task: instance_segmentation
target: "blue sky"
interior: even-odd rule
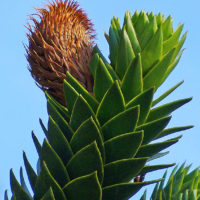
[[[44,123],[47,123],[46,101],[44,95],[35,84],[27,69],[27,65],[23,43],[27,44],[26,33],[26,28],[23,26],[27,24],[28,14],[34,13],[33,7],[40,7],[47,1],[37,0],[19,0],[17,1],[2,1],[0,7],[0,25],[1,29],[0,38],[0,71],[1,75],[0,82],[1,91],[0,98],[0,160],[0,198],[1,200],[5,189],[10,189],[9,182],[9,171],[12,167],[17,177],[19,177],[19,167],[23,166],[22,157],[22,151],[25,151],[31,163],[35,166],[36,164],[37,155],[31,137],[31,132],[33,129],[41,142],[44,135],[39,125],[39,118],[43,119]],[[193,163],[193,167],[200,166],[200,119],[199,115],[200,111],[200,52],[199,48],[200,44],[200,33],[199,8],[200,4],[198,0],[167,0],[163,1],[157,0],[104,0],[98,1],[84,0],[80,0],[81,7],[86,10],[90,18],[95,25],[97,36],[96,42],[105,55],[108,55],[108,47],[104,35],[104,31],[108,31],[110,21],[113,15],[120,18],[122,23],[125,11],[128,10],[132,13],[136,10],[152,11],[156,13],[160,12],[166,16],[170,15],[173,17],[175,26],[180,22],[185,24],[184,31],[188,31],[188,36],[184,47],[186,49],[178,66],[162,87],[158,93],[162,92],[171,87],[180,81],[185,80],[184,84],[173,93],[166,101],[170,101],[182,98],[193,96],[193,101],[172,114],[173,118],[168,127],[193,124],[196,127],[183,133],[184,136],[179,143],[170,148],[170,154],[163,158],[157,161],[157,163],[180,163],[187,161],[188,164]],[[164,172],[161,172],[147,178],[153,178],[158,177]]]

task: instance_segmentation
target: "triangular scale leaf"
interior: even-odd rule
[[[132,132],[134,131],[138,121],[139,115],[139,106],[135,106],[137,107],[133,107],[122,112],[115,116],[107,122],[102,126],[102,130],[104,137],[104,141],[110,139],[119,135],[127,133]]]
[[[161,59],[163,49],[163,39],[162,30],[162,26],[160,26],[160,27],[157,31],[153,38],[152,38],[144,49],[141,54],[142,60],[143,72],[144,76],[151,68],[155,63]]]
[[[175,49],[172,49],[169,53],[164,56],[161,61],[156,64],[146,75],[144,78],[143,82],[144,84],[144,90],[154,87],[156,90],[159,87],[164,77],[165,73],[170,65],[172,60],[173,55],[175,51]]]
[[[52,118],[53,117],[49,116],[48,128],[48,132],[46,133],[46,137],[47,137],[50,144],[56,152],[61,159],[64,164],[65,165],[69,160],[72,157],[73,153],[68,141],[61,130]],[[67,128],[66,131],[68,131]]]
[[[162,25],[163,31],[163,40],[165,41],[166,40],[172,35],[173,31],[173,25],[172,24],[173,20],[171,16],[168,16],[168,17]]]
[[[104,148],[103,139],[99,129],[96,124],[92,117],[90,118],[81,124],[81,125],[77,130],[72,138],[70,142],[71,147],[74,153],[75,153],[86,146],[90,144],[94,141],[96,141],[99,149],[101,153],[102,159],[104,162],[105,158],[105,152]]]
[[[74,104],[79,95],[79,93],[65,80],[64,79],[63,86],[64,94],[65,98],[66,106],[68,109],[70,113],[71,114]]]
[[[187,103],[191,101],[193,99],[191,98],[185,98],[187,99],[183,99],[171,102],[153,109],[150,112],[148,117],[147,122],[153,121],[166,116],[170,114],[177,109]]]
[[[143,131],[139,131],[141,132],[136,132],[124,134],[113,138],[105,142],[106,161],[106,163],[109,163],[118,160],[124,159],[133,158],[138,151],[143,139]]]
[[[98,106],[98,102],[97,101],[83,86],[68,72],[67,73],[66,80],[77,92],[78,93],[83,96],[83,97],[88,103],[93,110],[95,112]],[[92,91],[92,86],[90,86],[91,88]],[[67,99],[67,96],[66,97]]]
[[[182,85],[184,81],[182,81],[180,82],[168,90],[163,94],[155,100],[153,101],[152,106],[152,107],[159,103],[160,102],[164,99],[169,95],[176,89],[181,85]]]
[[[119,75],[120,79],[123,79],[123,77],[127,69],[135,57],[135,56],[130,40],[126,31],[125,28],[123,28],[120,39],[118,51],[117,57],[116,70],[117,74]]]
[[[51,112],[52,110],[50,117],[51,115],[51,118],[55,121],[56,125],[57,126],[59,127],[63,134],[66,138],[68,140],[70,140],[74,133],[72,129],[71,128],[68,123],[59,112],[58,112],[53,104],[49,103],[49,107],[51,107]],[[46,134],[46,132],[44,129],[44,133]]]
[[[115,184],[128,182],[139,173],[144,166],[148,158],[141,158],[137,159],[131,158],[133,159],[126,159],[115,161],[105,165],[104,174],[104,180],[103,184],[104,188],[106,186]]]
[[[149,24],[149,20],[145,12],[142,10],[139,15],[138,19],[137,20],[134,24],[134,27],[136,31],[137,37],[139,37],[142,33],[144,30],[146,26],[147,25]]]
[[[137,21],[139,17],[139,15],[138,10],[136,10],[131,19],[134,26]]]
[[[171,64],[166,72],[164,77],[161,83],[161,84],[166,80],[169,75],[175,68],[179,62],[181,57],[184,50],[185,49],[182,49],[177,56],[173,63]]]
[[[112,27],[116,37],[119,42],[120,25],[116,24],[116,22],[117,22],[115,17],[113,17],[113,19],[111,21],[111,27]]]
[[[93,51],[94,55],[93,54],[92,58],[89,64],[90,71],[93,77],[95,77],[96,71],[99,65],[99,57],[98,53],[94,53]],[[96,48],[98,48],[97,46]]]
[[[159,27],[162,23],[163,22],[161,13],[159,13],[156,17],[157,19],[157,23]]]
[[[136,156],[137,158],[142,157],[150,157],[156,154],[172,145],[178,142],[179,138],[174,138],[176,139],[169,140],[162,142],[153,144],[149,144],[141,146]]]
[[[124,77],[122,81],[122,86],[121,86],[124,97],[126,102],[128,102],[135,97],[141,93],[142,93],[143,89],[143,83],[142,68],[141,57],[139,53],[138,55],[133,61],[127,70]]]
[[[138,125],[140,125],[144,123],[145,122],[148,115],[150,111],[151,106],[154,92],[154,88],[150,88],[152,89],[149,89],[140,94],[134,98],[126,105],[126,109],[139,105],[140,107],[140,115]]]
[[[163,43],[163,54],[167,53],[169,50],[175,47],[179,39],[181,33],[183,29],[183,25],[181,25],[179,24],[178,28],[176,30],[170,38]]]
[[[144,132],[143,145],[146,144],[147,144],[155,139],[159,134],[168,124],[171,118],[172,117],[165,117],[151,122],[149,123],[144,124],[140,126],[138,126],[136,130],[138,131],[143,130]]]
[[[41,145],[38,140],[33,131],[32,132],[32,138],[38,154],[38,156],[40,156],[42,147],[41,146]]]
[[[23,152],[23,155],[24,163],[28,177],[32,190],[35,191],[35,186],[37,178],[37,175],[30,164],[26,156],[25,152]]]
[[[42,164],[42,169],[40,174],[37,180],[35,187],[35,191],[34,200],[41,200],[41,199],[49,189],[51,187],[53,191],[55,198],[56,199],[63,200],[67,200],[64,193],[63,193],[62,189],[52,176],[47,167],[44,161]]]
[[[147,12],[147,16],[148,16],[150,22],[155,16],[154,14],[151,10],[150,14],[149,12]]]
[[[60,104],[52,97],[46,92],[45,93],[46,97],[49,102],[54,105],[59,112],[67,122],[68,122],[70,118],[70,114],[68,110],[66,109],[68,108],[66,108]],[[48,103],[47,106],[48,113],[49,115],[53,114],[51,112],[51,106],[50,108]]]
[[[95,53],[90,63],[90,70],[93,76],[94,77],[95,77],[96,71],[99,65],[99,63],[100,57],[101,59],[105,65],[107,69],[111,76],[112,76],[113,80],[119,80],[119,78],[116,73],[114,69],[112,68],[115,66],[112,67],[105,58],[97,46],[95,46],[93,52]]]
[[[167,164],[165,165],[150,165],[144,166],[144,167],[140,172],[139,174],[143,175],[141,174],[147,174],[147,173],[155,171],[165,169],[173,166],[176,164]]]
[[[157,25],[156,17],[154,16],[151,20],[148,26],[145,26],[145,28],[141,35],[142,36],[139,36],[141,48],[143,50],[148,43],[154,35],[156,32],[158,28]]]
[[[111,76],[106,67],[100,57],[98,68],[97,66],[97,69],[95,74],[94,85],[94,94],[97,100],[100,101],[101,101],[101,100],[107,91],[111,86],[113,84],[113,80]]]
[[[139,54],[137,53],[141,52],[141,48],[137,38],[136,33],[132,24],[130,13],[127,10],[125,17],[125,22],[126,20],[125,27],[128,35],[133,49],[135,54]]]
[[[109,30],[109,45],[110,53],[109,57],[111,61],[111,64],[115,69],[117,61],[117,56],[119,41],[117,36],[112,26],[111,26]]]
[[[136,183],[124,183],[108,186],[103,188],[103,199],[106,200],[112,200],[110,199],[117,200],[128,199],[138,192],[141,188],[147,185],[153,184],[158,182],[161,180],[156,180],[152,181]]]
[[[112,23],[116,24],[115,25],[115,27],[118,33],[118,35],[120,35],[121,27],[120,26],[120,22],[119,18],[117,18],[114,16],[112,20]]]
[[[74,155],[67,165],[67,169],[70,175],[70,178],[73,179],[77,178],[77,177],[86,175],[91,173],[97,170],[99,181],[101,184],[103,180],[103,160],[102,162],[101,154],[99,150],[96,142],[93,142],[93,143],[83,148]],[[81,166],[80,168],[80,164],[81,162]]]
[[[99,57],[100,55],[100,57],[103,61],[104,63],[108,63],[107,59],[106,59],[97,45],[95,45],[95,47],[93,49],[93,54],[92,52],[93,55],[98,54]],[[92,71],[95,72],[95,71],[96,70]],[[95,75],[94,73],[93,76]],[[92,73],[92,72],[91,71],[91,73]]]
[[[174,133],[190,129],[194,127],[195,126],[184,126],[182,127],[176,127],[163,130],[158,136],[158,137],[155,138],[158,139],[169,135]]]
[[[122,92],[121,91],[120,87],[118,83],[119,82],[115,82],[112,86],[107,92],[103,98],[99,106],[96,114],[99,121],[101,125],[102,125],[110,119],[119,113],[125,110],[125,104]]]
[[[59,184],[61,187],[65,185],[69,180],[69,176],[63,163],[59,156],[58,156],[54,150],[46,140],[47,139],[45,139],[43,144],[40,161],[43,162],[44,160],[50,172],[55,179]]]
[[[28,195],[31,196],[31,195],[27,186],[24,179],[23,170],[21,166],[20,168],[20,181],[21,185]]]
[[[67,197],[67,199],[74,200],[101,200],[102,198],[102,192],[100,184],[97,177],[97,172],[94,172],[94,173],[84,176],[78,178],[73,180],[66,185],[63,189],[63,190]]]
[[[148,163],[149,162],[156,159],[163,157],[169,154],[169,151],[167,152],[158,153],[152,156],[148,159]]]
[[[71,127],[75,132],[79,126],[86,120],[92,116],[93,116],[94,120],[95,119],[95,115],[93,111],[86,100],[80,95],[78,99],[76,101],[74,105],[70,121],[70,123],[69,123]]]
[[[176,59],[176,58],[181,51],[182,51],[181,48],[182,48],[187,36],[187,32],[186,31],[178,42],[178,44],[176,46],[176,50],[174,54],[173,60]]]
[[[12,170],[10,172],[10,180],[12,192],[15,194],[17,200],[18,199],[21,200],[19,199],[28,200],[32,200],[32,198],[27,194],[23,188],[19,183],[16,178]]]

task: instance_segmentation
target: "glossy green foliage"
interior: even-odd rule
[[[47,127],[39,120],[46,137],[41,145],[33,133],[33,140],[39,157],[37,174],[24,153],[24,163],[33,194],[27,190],[21,169],[20,184],[11,171],[11,186],[13,194],[12,200],[47,200],[108,200],[127,200],[144,186],[158,182],[161,180],[133,182],[135,178],[154,171],[170,167],[174,164],[150,165],[146,163],[165,155],[162,151],[177,142],[182,136],[170,139],[163,139],[167,135],[171,135],[177,132],[191,128],[191,126],[170,128],[166,128],[171,118],[171,113],[192,99],[187,98],[155,107],[154,106],[159,103],[175,90],[181,83],[177,84],[154,101],[154,95],[156,91],[174,68],[178,62],[180,53],[185,37],[179,40],[182,29],[180,25],[174,33],[170,16],[166,20],[160,15],[147,14],[143,11],[132,15],[128,11],[125,16],[123,27],[120,26],[119,19],[113,18],[109,32],[106,36],[110,50],[110,62],[106,60],[96,45],[89,67],[94,80],[93,92],[90,93],[68,72],[63,84],[66,107],[59,104],[50,95],[46,94],[49,119]],[[6,192],[4,200],[9,200]]]
[[[184,163],[183,165],[178,168],[178,166],[176,166],[170,175],[167,181],[165,180],[162,181],[156,185],[150,199],[153,200],[199,200],[200,198],[200,172],[199,168],[194,169],[194,170],[189,172],[191,165],[186,167]],[[141,199],[142,200],[146,200],[146,196],[145,193]],[[163,178],[167,179],[166,178],[167,173],[165,171]]]
[[[157,118],[148,122],[148,117],[153,110],[151,111],[153,99],[154,89],[147,90],[132,98],[128,104],[125,103],[122,87],[119,81],[114,81],[111,87],[105,93],[103,97],[96,107],[92,107],[82,95],[66,80],[64,83],[66,92],[69,96],[71,91],[76,95],[73,102],[71,97],[69,105],[74,105],[67,108],[69,115],[69,120],[65,120],[59,108],[48,98],[49,121],[46,129],[40,119],[40,122],[47,138],[41,146],[34,134],[33,137],[40,159],[41,171],[37,175],[31,166],[25,154],[24,155],[24,161],[31,187],[34,193],[34,199],[44,199],[48,198],[53,199],[78,199],[82,197],[74,191],[79,191],[82,196],[87,195],[90,191],[93,199],[114,199],[116,194],[120,194],[119,198],[126,199],[135,194],[141,187],[155,182],[130,183],[131,180],[138,176],[157,170],[168,168],[173,165],[155,165],[157,166],[146,165],[147,161],[155,156],[161,151],[177,142],[180,137],[160,142],[149,143],[159,138],[191,127],[180,127],[169,130],[165,129],[171,118],[167,116]],[[23,180],[21,186],[17,181],[12,173],[13,194],[14,192],[17,200],[23,195],[27,198],[31,198],[26,186]],[[86,94],[87,98],[90,94]]]
[[[124,22],[122,27],[120,27],[119,20],[114,17],[111,21],[110,29],[108,34],[105,34],[109,45],[111,65],[116,72],[122,82],[122,89],[126,101],[135,96],[141,91],[154,87],[156,91],[159,86],[163,83],[178,63],[179,60],[182,53],[181,49],[186,38],[186,32],[181,38],[181,34],[184,26],[179,24],[176,30],[173,29],[172,19],[170,15],[166,20],[161,14],[157,15],[146,13],[142,10],[140,13],[136,12],[133,16],[127,11],[124,18]]]

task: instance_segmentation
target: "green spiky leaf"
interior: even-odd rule
[[[94,112],[95,112],[98,106],[98,102],[97,101],[83,86],[68,72],[67,73],[66,79],[67,81],[76,91],[77,92],[81,95],[82,95],[85,100],[89,103]]]
[[[81,125],[77,130],[72,138],[70,142],[71,147],[74,153],[75,153],[84,147],[90,144],[94,141],[96,141],[99,149],[101,153],[102,159],[105,160],[105,152],[104,148],[103,139],[99,129],[96,124],[92,117],[90,118],[81,124]]]
[[[161,180],[156,180],[154,181],[145,182],[137,183],[124,183],[108,186],[103,188],[103,198],[104,200],[108,200],[115,199],[115,200],[128,199],[135,194],[144,186],[152,184],[160,181]]]
[[[137,38],[135,30],[132,24],[130,13],[127,11],[125,15],[125,17],[124,22],[127,33],[129,38],[132,45],[133,50],[136,55],[140,52],[141,52],[141,48]]]
[[[135,107],[133,107],[122,112],[115,116],[107,122],[102,126],[102,130],[104,137],[104,139],[105,141],[112,138],[122,134],[128,133],[134,131],[137,124],[138,119],[139,115],[139,107],[137,106]]]
[[[63,190],[66,195],[68,199],[73,200],[81,200],[85,199],[90,200],[101,200],[102,198],[102,192],[100,184],[97,177],[97,172],[94,172],[94,173],[84,176],[78,178],[73,180],[66,185],[63,189]]]
[[[163,52],[164,54],[168,52],[170,49],[174,48],[177,43],[181,33],[183,29],[183,25],[179,25],[177,29],[170,38],[163,43]]]
[[[95,171],[99,172],[98,173],[99,182],[102,183],[103,179],[103,162],[101,156],[101,154],[99,150],[96,142],[93,142],[93,143],[83,148],[74,155],[67,165],[67,171],[69,172],[71,180],[72,179],[80,177],[78,176],[83,176],[91,173]],[[81,168],[80,166],[81,163]]]
[[[15,194],[16,198],[16,199],[31,200],[32,200],[31,197],[30,197],[19,183],[16,178],[12,170],[10,172],[10,179],[12,192]]]
[[[29,162],[26,156],[25,152],[23,152],[23,155],[24,163],[28,177],[32,190],[35,191],[35,186],[37,178],[37,175],[32,167]]]
[[[146,74],[156,62],[160,60],[162,56],[163,46],[163,42],[162,25],[157,31],[153,38],[150,41],[144,49],[141,54],[142,59],[143,73],[144,74]]]
[[[169,122],[171,118],[172,117],[165,117],[151,122],[149,123],[144,124],[140,126],[138,126],[136,130],[138,131],[142,130],[144,131],[144,135],[143,144],[147,144],[156,138],[158,137],[156,136],[160,135],[160,132],[166,127]]]
[[[187,103],[191,101],[193,99],[191,98],[185,98],[187,99],[183,99],[175,101],[172,102],[158,107],[151,110],[150,114],[149,115],[147,120],[148,122],[158,119],[162,117],[164,117],[170,114],[177,109]]]
[[[163,79],[166,71],[171,63],[173,55],[175,51],[175,49],[173,49],[170,51],[164,56],[160,62],[159,62],[154,66],[152,68],[146,75],[144,78],[144,90],[154,87],[156,90],[159,87],[162,82]]]
[[[52,175],[59,184],[60,186],[64,186],[68,181],[69,183],[69,176],[67,171],[62,161],[54,150],[46,140],[45,139],[42,147],[41,158],[41,164],[44,160],[46,164],[48,168],[48,169]]]
[[[120,87],[118,82],[115,82],[112,86],[107,92],[103,98],[99,106],[96,114],[99,121],[101,125],[102,125],[108,121],[110,119],[121,112],[125,110],[125,104],[122,92],[121,91]]]
[[[161,151],[178,142],[179,138],[175,138],[175,139],[170,140],[158,143],[152,144],[143,145],[139,150],[136,156],[136,157],[140,158],[138,157],[150,157]]]
[[[139,105],[140,107],[140,115],[138,125],[140,125],[145,122],[148,115],[149,114],[152,102],[154,90],[154,88],[152,88],[150,89],[145,91],[134,98],[126,105],[126,109],[129,108]]]
[[[53,117],[49,116],[48,129],[47,134],[46,132],[46,137],[47,137],[49,142],[54,149],[57,153],[58,155],[62,160],[65,165],[69,160],[72,157],[73,153],[68,141],[65,137],[62,131],[61,130],[52,118]],[[66,129],[67,132],[70,129]]]
[[[132,99],[138,95],[143,92],[143,86],[142,69],[141,58],[140,53],[133,61],[127,70],[124,77],[122,81],[122,91],[126,102],[128,102]]]
[[[152,106],[152,107],[159,103],[160,102],[164,99],[169,95],[176,89],[181,85],[182,85],[184,81],[182,81],[180,82],[168,90],[163,94],[155,100],[153,101]]]
[[[126,31],[125,28],[123,28],[120,39],[118,52],[117,56],[116,71],[120,78],[122,79],[126,71],[131,63],[135,57],[135,56],[130,40]]]
[[[102,101],[101,100],[107,91],[111,86],[113,84],[113,80],[109,72],[101,59],[99,60],[99,64],[96,71],[95,76],[94,87],[94,91],[95,97],[96,97],[98,101]]]
[[[45,163],[46,162],[43,162],[41,172],[37,180],[35,187],[35,191],[34,200],[39,200],[44,196],[46,191],[48,191],[50,187],[52,188],[55,198],[56,199],[63,200],[67,200],[65,195],[62,190],[62,189],[59,185],[55,180],[49,171]]]
[[[115,161],[105,165],[104,180],[103,185],[106,186],[115,184],[120,183],[128,182],[139,173],[144,166],[148,158],[141,158],[137,159],[131,158],[133,159],[126,159]]]
[[[94,120],[95,119],[95,115],[93,111],[85,99],[80,95],[76,101],[74,105],[70,121],[70,123],[69,123],[73,130],[76,131],[79,126],[86,120],[92,116],[93,116]]]
[[[71,128],[68,123],[57,110],[54,105],[49,102],[49,109],[51,106],[51,113],[50,118],[53,119],[54,123],[56,123],[56,126],[58,126],[60,130],[61,130],[63,134],[66,138],[68,140],[70,140],[74,133],[72,129]],[[42,127],[44,131],[45,134],[48,134],[47,131],[45,131],[43,127]],[[53,128],[54,130],[55,132],[55,128]]]
[[[124,134],[113,138],[105,142],[106,161],[106,163],[107,163],[123,159],[133,158],[137,152],[138,151],[143,139],[143,131],[139,131],[141,132],[136,132]]]

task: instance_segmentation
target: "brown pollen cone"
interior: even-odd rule
[[[93,25],[83,10],[79,8],[79,6],[76,2],[69,0],[61,1],[63,0],[58,0],[48,4],[46,9],[37,9],[37,14],[31,16],[30,18],[32,25],[28,24],[29,33],[27,35],[29,43],[26,47],[27,56],[26,56],[29,63],[29,69],[38,86],[44,91],[46,91],[56,99],[60,104],[65,105],[63,89],[63,81],[66,77],[66,73],[67,71],[73,76],[90,92],[92,92],[93,84],[93,79],[89,70],[89,63],[91,59],[94,44],[93,40],[95,36],[94,35]]]

